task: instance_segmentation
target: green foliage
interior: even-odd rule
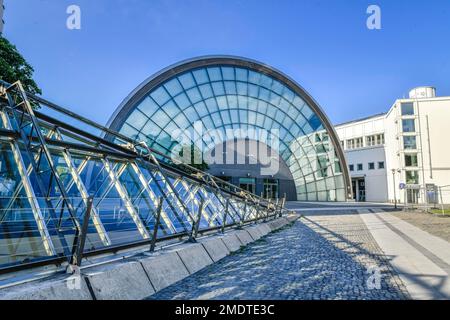
[[[0,36],[0,79],[7,82],[12,84],[17,81],[21,81],[22,85],[23,85],[25,90],[31,93],[36,94],[40,94],[42,93],[40,89],[32,78],[34,70],[26,61],[18,51],[16,47],[12,44],[4,37]]]

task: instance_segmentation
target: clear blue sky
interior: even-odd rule
[[[155,72],[171,64],[190,57],[209,54],[229,54],[249,57],[276,67],[296,80],[317,100],[334,123],[338,123],[388,110],[396,98],[401,98],[413,87],[423,85],[435,85],[439,95],[450,95],[450,0],[317,0],[313,1],[293,0],[35,0],[5,0],[5,37],[12,41],[35,68],[35,78],[43,90],[43,96],[92,119],[104,124],[123,98],[142,81]],[[71,4],[80,5],[82,12],[82,30],[69,31],[66,27],[66,7]],[[378,4],[382,11],[382,30],[367,30],[366,25],[366,9],[371,4]]]

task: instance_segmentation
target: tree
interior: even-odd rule
[[[4,37],[0,36],[0,79],[7,82],[12,84],[17,81],[21,81],[22,85],[23,85],[25,90],[31,93],[36,94],[42,94],[41,90],[32,78],[34,70],[32,66],[28,63],[18,51],[16,47],[12,44]]]

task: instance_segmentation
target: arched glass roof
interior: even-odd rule
[[[238,138],[260,139],[256,133],[266,130],[276,134],[279,141],[279,154],[289,167],[294,178],[298,200],[319,201],[345,201],[349,191],[348,174],[341,146],[332,126],[318,105],[299,85],[278,71],[254,61],[233,57],[208,57],[195,59],[172,66],[145,81],[123,102],[110,121],[109,126],[123,134],[140,141],[146,141],[152,148],[168,154],[180,143],[173,138],[172,133],[179,129],[195,131],[194,123],[200,121],[205,130],[192,139],[196,146],[207,151],[214,138],[204,131],[213,130],[220,132],[224,140],[228,139],[227,131],[233,130]]]

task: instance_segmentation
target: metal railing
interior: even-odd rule
[[[450,208],[450,185],[441,186],[435,185],[431,185],[424,186],[418,186],[414,188],[406,188],[403,190],[404,204],[404,210],[408,211],[413,210],[417,210],[436,213],[447,214]]]
[[[205,232],[224,232],[226,228],[239,227],[245,224],[277,217],[285,212],[284,205],[285,199],[274,202],[257,196],[190,166],[175,163],[165,155],[148,147],[145,142],[133,140],[59,106],[24,91],[20,83],[10,85],[0,81],[0,273],[23,269],[38,265],[67,263],[80,266],[84,257],[146,245],[152,252],[158,242],[173,239],[185,239],[192,241]],[[49,116],[46,110],[51,110],[56,117]]]

